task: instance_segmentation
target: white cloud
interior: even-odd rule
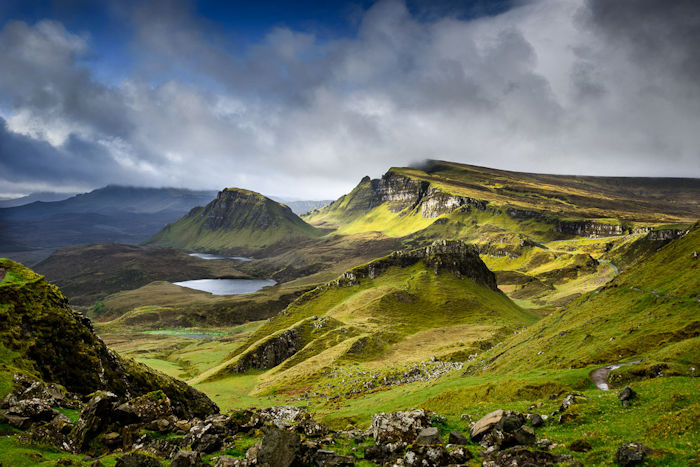
[[[178,3],[144,3],[128,13],[139,33],[134,39],[135,52],[141,60],[129,79],[116,86],[102,85],[78,58],[89,51],[89,40],[71,33],[56,22],[8,23],[0,36],[0,87],[0,96],[12,103],[7,129],[53,145],[55,164],[69,164],[77,157],[67,151],[89,150],[92,183],[133,183],[210,188],[237,185],[267,193],[301,198],[337,196],[349,190],[365,173],[377,177],[391,165],[403,165],[430,157],[516,170],[604,175],[700,176],[698,117],[700,113],[697,81],[686,70],[691,51],[676,44],[683,39],[668,33],[648,38],[657,54],[646,57],[637,50],[639,39],[676,21],[653,9],[648,31],[639,25],[629,31],[608,18],[628,14],[613,9],[613,14],[601,15],[600,1],[544,0],[522,4],[502,14],[469,21],[450,17],[428,22],[414,18],[402,1],[390,0],[378,3],[363,15],[356,38],[324,41],[307,32],[276,27],[259,43],[242,50]],[[28,183],[60,183],[60,179],[36,170],[24,176]],[[684,25],[691,33],[699,27]]]

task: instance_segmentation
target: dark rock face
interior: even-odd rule
[[[162,465],[158,460],[150,456],[140,453],[129,453],[117,459],[116,463],[116,467],[161,467]]]
[[[112,412],[118,401],[118,397],[114,394],[110,392],[98,391],[87,404],[71,434],[71,436],[78,451],[84,450],[92,439],[101,432],[110,423],[112,416]]]
[[[358,267],[346,272],[338,279],[330,284],[341,286],[351,286],[357,284],[359,279],[367,277],[373,279],[379,276],[387,269],[392,266],[406,267],[414,264],[421,260],[437,274],[442,271],[450,272],[459,277],[464,277],[472,280],[493,290],[498,291],[495,274],[489,270],[480,258],[478,250],[472,246],[460,241],[437,240],[427,247],[413,250],[405,250],[397,251],[386,257],[371,262],[366,265]]]
[[[638,465],[642,463],[646,455],[652,452],[650,448],[640,443],[630,442],[622,445],[616,452],[616,462],[623,466],[631,466]]]
[[[299,350],[301,342],[300,336],[298,330],[293,328],[285,331],[276,336],[269,339],[257,346],[245,352],[240,358],[232,371],[237,372],[245,372],[252,368],[261,369],[271,368],[279,364],[291,356]]]
[[[265,429],[261,445],[257,454],[257,464],[262,465],[267,464],[271,466],[287,467],[292,464],[300,450],[301,446],[301,440],[298,434],[272,427]]]
[[[351,196],[348,206],[350,211],[368,211],[384,203],[389,203],[389,211],[397,213],[406,209],[411,210],[419,208],[423,218],[434,218],[453,211],[461,207],[474,208],[485,211],[487,202],[466,197],[449,194],[431,185],[428,181],[414,180],[400,174],[389,171],[380,178],[371,180],[367,177],[363,178],[360,183],[353,191],[351,195],[346,195],[338,201],[347,202],[346,196]]]
[[[609,224],[603,224],[588,220],[583,220],[579,221],[560,221],[555,224],[554,230],[561,233],[580,236],[588,236],[592,235],[599,236],[613,236],[626,234],[628,230],[621,225]]]
[[[465,445],[468,443],[468,439],[463,433],[456,431],[452,431],[449,433],[448,444],[459,445]]]
[[[542,426],[544,423],[544,419],[538,414],[533,414],[531,417],[530,422],[531,420],[531,425],[536,428]]]

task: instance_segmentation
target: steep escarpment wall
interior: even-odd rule
[[[329,284],[337,286],[351,286],[357,284],[361,278],[374,279],[392,266],[405,267],[410,266],[422,260],[429,268],[433,269],[436,274],[443,271],[450,272],[456,276],[470,279],[495,291],[498,290],[494,273],[488,269],[479,256],[478,250],[473,246],[460,241],[439,240],[426,247],[412,250],[403,250],[397,251],[387,256],[350,270],[344,273],[336,280]]]

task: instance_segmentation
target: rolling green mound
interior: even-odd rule
[[[582,368],[642,357],[644,367],[660,364],[671,372],[692,373],[691,368],[697,368],[700,363],[700,301],[698,294],[700,287],[700,225],[696,224],[687,235],[673,241],[618,276],[605,286],[574,301],[564,308],[551,314],[523,332],[504,341],[501,348],[484,353],[472,366],[471,371],[504,373],[533,368]],[[622,371],[638,371],[631,367]]]
[[[287,207],[257,193],[239,188],[227,188],[219,193],[216,199],[204,207],[195,208],[177,222],[168,225],[146,243],[150,245],[174,247],[227,254],[255,255],[265,251],[273,251],[291,247],[300,240],[315,238],[321,234],[316,229],[302,220]]]
[[[326,372],[344,365],[359,364],[366,367],[390,367],[437,357],[458,360],[492,337],[532,323],[538,319],[537,315],[519,308],[497,289],[494,275],[481,261],[475,249],[460,242],[437,242],[429,247],[398,252],[347,271],[337,279],[306,293],[250,336],[225,362],[198,377],[193,383],[213,380],[254,370],[269,370],[261,379],[258,391],[289,390],[322,379]]]
[[[71,392],[86,395],[100,389],[110,390],[119,396],[144,394],[160,389],[168,396],[181,414],[187,416],[203,416],[217,410],[216,406],[207,396],[178,380],[168,377],[130,359],[123,358],[109,350],[93,331],[90,321],[67,306],[67,300],[56,286],[49,283],[41,276],[19,264],[7,259],[0,259],[0,396],[4,395],[11,390],[13,373],[22,373],[49,383],[58,383]]]

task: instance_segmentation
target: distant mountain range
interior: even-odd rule
[[[46,257],[53,249],[65,246],[102,241],[136,244],[145,241],[168,223],[176,220],[195,206],[207,204],[217,193],[213,191],[195,191],[171,188],[146,188],[111,185],[88,193],[76,195],[64,200],[48,202],[38,201],[19,206],[0,209],[0,256],[5,256],[32,264]]]
[[[0,200],[0,208],[6,208],[22,206],[28,204],[38,201],[47,202],[61,201],[76,195],[76,193],[39,192],[35,192],[28,195],[16,198]]]

